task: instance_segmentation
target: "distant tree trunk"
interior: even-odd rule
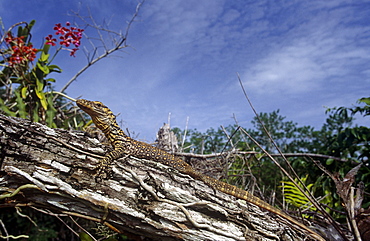
[[[119,159],[114,165],[112,178],[95,181],[93,177],[94,168],[106,151],[104,146],[84,132],[52,129],[40,124],[17,118],[0,115],[0,130],[1,170],[0,195],[11,194],[0,200],[0,208],[20,204],[25,204],[56,213],[80,217],[103,223],[116,231],[150,238],[154,240],[302,240],[306,235],[297,228],[292,229],[290,224],[284,219],[231,196],[212,189],[203,183],[168,167],[152,161],[129,157]]]

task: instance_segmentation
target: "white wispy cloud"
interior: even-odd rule
[[[369,81],[370,72],[368,66],[370,54],[368,48],[369,17],[365,7],[366,1],[327,0],[275,2],[264,0],[258,1],[165,0],[161,1],[146,1],[130,31],[128,43],[134,47],[126,49],[120,58],[108,58],[95,65],[67,89],[67,93],[75,97],[81,95],[89,99],[101,100],[124,119],[130,129],[141,133],[147,140],[167,118],[168,113],[172,112],[173,124],[183,127],[186,117],[190,116],[190,127],[201,129],[234,122],[230,117],[235,113],[242,124],[248,121],[253,117],[249,112],[235,74],[239,72],[246,87],[259,111],[269,112],[278,109],[290,119],[304,124],[319,123],[325,118],[323,106],[331,107],[353,103],[356,99],[368,94],[368,89],[364,87]],[[124,29],[135,8],[137,1],[109,1],[104,3],[91,0],[81,0],[82,4],[68,0],[61,4],[44,6],[40,4],[25,16],[35,15],[42,24],[35,30],[44,32],[34,32],[34,36],[42,36],[55,21],[62,22],[71,17],[66,14],[70,9],[81,10],[81,14],[87,15],[85,6],[90,6],[91,12],[98,24],[106,20],[114,30]],[[58,63],[65,71],[57,77],[57,90],[85,63],[82,55],[75,58],[62,58]],[[22,6],[10,5],[5,12],[0,12],[10,22],[21,17]],[[36,4],[36,0],[29,0],[29,5]]]
[[[353,26],[342,24],[346,14],[339,9],[337,13],[332,13],[332,19],[328,22],[326,14],[315,16],[312,21],[300,26],[295,26],[296,30],[292,31],[284,37],[285,41],[277,44],[273,44],[273,47],[267,55],[262,57],[254,64],[248,67],[242,75],[246,85],[254,91],[258,93],[274,94],[280,92],[291,94],[298,94],[314,92],[330,87],[330,81],[347,81],[353,75],[355,79],[359,70],[356,66],[361,68],[361,64],[369,61],[370,52],[366,46],[359,44],[357,45],[353,36],[360,35],[364,32],[369,30],[369,27],[357,28],[353,28]],[[366,75],[366,71],[362,73]]]

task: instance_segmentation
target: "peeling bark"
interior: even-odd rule
[[[212,189],[205,184],[173,169],[153,161],[128,157],[117,160],[112,167],[113,174],[111,178],[96,181],[93,177],[94,168],[104,154],[107,148],[84,132],[52,129],[40,124],[17,118],[0,115],[0,148],[1,152],[0,207],[24,204],[31,205],[43,210],[51,210],[55,213],[66,214],[85,218],[103,223],[116,231],[128,233],[157,240],[301,240],[305,238],[305,234],[282,218],[236,198]]]

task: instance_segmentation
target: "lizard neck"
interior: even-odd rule
[[[119,140],[119,142],[127,141],[129,138],[124,132],[118,125],[115,119],[116,118],[109,118],[109,120],[106,120],[102,121],[102,119],[96,118],[92,118],[94,123],[105,135],[114,148],[117,143],[118,145],[117,141]]]

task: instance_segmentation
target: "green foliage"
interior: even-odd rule
[[[349,113],[353,116],[358,113],[359,113],[364,116],[369,116],[370,114],[370,97],[363,97],[358,100],[357,103],[360,104],[360,105],[352,107],[353,108],[343,107],[338,108],[338,112],[339,111],[351,112]],[[364,104],[364,106],[361,106],[361,104]]]
[[[8,233],[15,236],[27,234],[30,238],[26,240],[35,241],[46,241],[57,237],[57,226],[55,222],[56,218],[52,216],[42,215],[38,212],[28,209],[20,210],[24,216],[22,217],[11,208],[3,208],[0,213],[0,219],[5,223]]]
[[[326,155],[342,159],[348,161],[339,161],[334,158],[316,158],[330,173],[338,173],[342,177],[358,163],[364,163],[356,176],[356,183],[363,182],[365,186],[365,193],[370,193],[370,171],[369,167],[370,153],[370,128],[365,126],[353,126],[354,115],[360,114],[365,117],[369,116],[370,98],[362,98],[358,101],[358,105],[350,108],[344,107],[327,109],[328,116],[321,129],[317,130],[310,126],[301,127],[291,121],[287,121],[285,117],[280,115],[279,110],[268,113],[261,113],[257,116],[262,120],[268,131],[283,153],[310,153]],[[249,179],[259,184],[266,194],[270,190],[279,196],[279,192],[274,191],[283,178],[278,168],[267,158],[261,154],[256,154],[248,158],[235,154],[232,159],[228,160],[228,175],[227,182],[245,188],[246,181],[242,177],[255,177]],[[203,133],[196,130],[188,130],[185,145],[185,151],[199,153],[211,153],[234,150],[245,151],[255,151],[259,150],[242,132],[238,131],[238,126],[233,125],[223,128],[216,129],[211,128]],[[340,198],[336,192],[335,183],[317,167],[308,157],[291,157],[289,162],[300,178],[304,180],[316,197],[322,197],[320,202],[328,206],[327,211],[339,220],[345,220],[345,216],[330,209],[331,208],[343,211]],[[265,149],[272,153],[277,153],[271,142],[264,132],[262,125],[258,121],[256,116],[252,121],[253,128],[246,130]],[[308,202],[290,182],[284,182],[288,189],[284,194],[286,199],[296,206],[304,204]],[[370,206],[370,197],[365,195],[363,207]],[[175,132],[182,141],[184,132],[177,128]],[[286,163],[280,158],[276,157],[280,164],[287,169]]]
[[[184,151],[187,152],[200,153],[204,154],[215,153],[235,149],[243,151],[244,150],[253,150],[257,148],[239,129],[237,125],[230,125],[223,129],[220,126],[218,129],[210,128],[203,133],[195,129],[191,129],[187,131],[186,138],[184,145]],[[285,121],[286,117],[280,115],[278,110],[271,113],[260,113],[259,117],[266,127],[272,137],[283,152],[305,152],[311,148],[311,144],[314,134],[314,129],[310,126],[299,127],[298,124],[291,121]],[[258,122],[258,118],[255,116],[251,122],[253,124],[254,128],[246,130],[264,149],[271,153],[277,152],[270,140],[266,135],[261,124]],[[173,128],[173,130],[179,140],[182,140],[185,132],[180,130],[179,128]]]
[[[35,122],[40,122],[54,128],[57,127],[69,128],[74,125],[73,117],[75,113],[71,112],[68,108],[67,100],[62,97],[55,98],[53,91],[52,84],[56,80],[48,76],[53,73],[61,73],[62,69],[51,62],[62,48],[57,49],[52,58],[50,54],[50,49],[51,45],[48,41],[44,44],[42,49],[34,49],[31,40],[31,31],[36,21],[32,20],[31,22],[23,27],[19,25],[16,37],[12,32],[3,33],[6,36],[0,44],[3,59],[0,62],[1,69],[0,70],[0,110],[6,115],[28,119]],[[64,109],[56,107],[64,105]]]
[[[55,123],[52,120],[56,113],[55,108],[45,92],[45,88],[55,80],[45,77],[52,72],[61,72],[61,70],[58,66],[50,65],[48,52],[50,48],[50,45],[45,44],[43,49],[37,51],[41,52],[40,56],[35,65],[31,66],[32,61],[28,60],[25,62],[14,64],[5,64],[9,60],[5,59],[2,62],[4,67],[0,73],[0,77],[3,89],[6,93],[4,97],[5,100],[1,100],[1,104],[0,108],[7,114],[23,118],[27,118],[33,121],[39,121],[47,124],[51,127],[56,127]],[[30,39],[30,32],[35,22],[33,19],[26,27],[19,26],[17,37],[10,37],[15,42],[9,42],[10,47],[23,44],[27,45],[31,45]],[[13,92],[9,91],[9,86],[17,86]],[[23,43],[18,43],[18,39],[26,41]],[[11,36],[11,32],[7,34]]]
[[[280,149],[284,152],[301,152],[307,150],[307,146],[312,136],[313,127],[308,126],[298,127],[298,124],[291,121],[285,121],[286,117],[279,114],[281,112],[278,110],[271,113],[261,113],[250,122],[254,125],[254,129],[247,130],[248,132],[264,149],[270,153],[276,153],[277,151],[273,145],[269,138],[266,134],[262,125],[259,121],[259,118],[265,127]]]
[[[107,241],[118,241],[129,240],[128,237],[122,234],[119,234],[110,229],[106,226],[102,224],[96,222],[97,228],[92,228],[92,229],[94,232],[94,236],[96,236],[103,237],[98,240]],[[88,234],[84,232],[80,232],[79,235],[80,240],[83,241],[88,241],[97,240],[95,239],[94,239]]]
[[[198,153],[207,154],[217,151],[218,149],[224,145],[223,140],[220,139],[220,130],[215,131],[213,128],[209,128],[204,134],[196,130],[198,129],[190,130],[186,133],[189,138],[187,138],[184,144],[184,151],[189,152],[194,152]],[[174,128],[173,130],[179,140],[182,140],[184,134],[183,133],[179,128]]]
[[[91,236],[86,233],[82,232],[80,233],[79,234],[80,240],[83,241],[92,241],[94,240],[90,237]]]
[[[216,128],[218,129],[210,128],[203,133],[195,129],[191,129],[186,131],[186,132],[176,127],[172,129],[172,130],[180,141],[181,143],[184,138],[185,133],[186,134],[182,152],[205,154],[216,153],[232,149],[245,150],[249,150],[249,142],[246,142],[243,134],[239,130],[237,125],[230,125],[225,128]],[[226,132],[230,137],[230,139],[226,136]]]
[[[365,104],[362,106],[356,106],[349,108],[343,107],[328,109],[328,113],[330,113],[329,120],[335,117],[343,122],[341,126],[338,122],[331,121],[326,123],[335,123],[334,128],[331,125],[329,129],[330,131],[325,138],[321,152],[337,157],[343,158],[349,160],[348,162],[342,162],[328,161],[328,169],[335,173],[339,173],[340,177],[344,177],[354,166],[354,163],[363,163],[356,176],[356,183],[363,182],[365,186],[365,193],[370,193],[370,184],[369,180],[370,174],[370,128],[365,126],[352,126],[354,117],[356,114],[360,114],[365,117],[369,116],[370,103],[370,98],[362,98],[358,100],[358,104]],[[370,200],[369,195],[365,195],[364,204],[365,207],[370,206]]]
[[[354,118],[353,116],[358,113],[364,116],[369,116],[370,110],[370,98],[362,98],[358,100],[358,103],[364,103],[364,106],[356,106],[352,108],[342,107],[338,108],[328,109],[328,112],[331,113],[331,116],[336,115],[343,119],[347,120],[348,125],[344,126],[339,126],[333,131],[328,139],[328,146],[330,149],[332,155],[350,159],[361,162],[365,162],[370,160],[370,128],[363,126],[356,126],[352,127],[352,121]]]
[[[282,186],[281,184],[280,188],[282,189],[284,197],[287,203],[289,203],[301,210],[309,210],[315,212],[318,210],[315,207],[305,195],[295,186],[293,182],[289,181],[281,181]],[[318,188],[322,185],[322,178],[320,178],[314,183],[308,183],[308,175],[301,178],[299,183],[297,178],[295,180],[302,189],[304,184],[308,191],[304,192],[307,194],[311,193],[315,193]],[[321,198],[320,198],[319,202],[327,207],[333,207],[333,203],[335,203],[334,208],[341,209],[340,204],[333,202],[333,193],[329,190],[325,190],[324,194],[326,194]],[[337,219],[341,216],[336,213],[332,213],[332,211],[330,208],[326,208],[326,212],[330,213]],[[309,217],[306,215],[302,215],[304,216]]]
[[[45,124],[50,127],[72,128],[76,129],[83,126],[84,122],[74,109],[70,108],[72,104],[66,95],[61,92],[56,99],[52,84],[57,81],[49,76],[55,73],[61,73],[63,69],[52,63],[59,52],[66,49],[70,51],[70,56],[74,56],[80,45],[83,29],[74,28],[67,22],[65,27],[58,23],[53,29],[58,32],[54,33],[62,37],[62,41],[58,42],[52,35],[46,36],[46,40],[41,49],[33,48],[31,31],[36,21],[32,20],[29,24],[19,23],[12,26],[18,26],[17,32],[12,29],[1,34],[0,50],[1,54],[0,65],[0,113],[10,116],[18,117]],[[27,219],[23,217],[12,209],[3,208],[0,217],[9,234],[16,236],[28,234],[30,240],[70,240],[75,239],[74,234],[66,230],[68,226],[75,230],[80,229],[69,218],[62,221],[68,225],[62,225],[55,217],[37,212],[31,209],[26,209]],[[126,235],[117,235],[111,232],[105,231],[104,240],[110,241],[119,240],[127,240]],[[101,236],[99,232],[94,233],[93,227],[97,224],[82,219],[78,222],[87,229],[91,228],[93,235]],[[81,240],[93,240],[86,234],[80,233]],[[54,49],[50,48],[57,45],[61,45]],[[73,49],[67,48],[74,45]]]
[[[313,211],[316,211],[316,209],[305,195],[295,186],[293,182],[289,181],[281,181],[282,186],[281,184],[280,188],[282,188],[285,199],[287,202],[301,209],[309,209]],[[298,182],[297,178],[295,180],[302,189],[303,187],[302,182],[305,185],[309,192],[306,192],[308,195],[310,191],[311,193],[314,186],[313,184],[308,184],[306,183],[307,179],[307,174],[306,177],[302,177],[301,179],[302,183]]]

